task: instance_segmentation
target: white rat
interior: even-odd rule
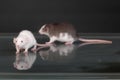
[[[13,42],[15,44],[15,47],[16,47],[16,53],[19,53],[21,49],[25,49],[24,53],[28,53],[28,50],[29,48],[33,47],[32,50],[36,50],[36,48],[37,46],[44,46],[42,44],[38,44],[34,36],[31,31],[28,30],[22,30],[16,38],[13,39]],[[34,46],[34,47],[33,46]]]
[[[75,41],[77,40],[89,43],[94,44],[99,44],[103,43],[104,44],[109,44],[113,42],[108,40],[94,39],[88,39],[78,38],[76,34],[77,34],[75,29],[73,25],[68,23],[49,23],[51,24],[46,24],[44,25],[40,28],[39,33],[42,34],[47,35],[50,39],[50,41],[45,44],[50,44],[57,40],[57,41],[64,42],[66,43],[64,44],[71,44]]]

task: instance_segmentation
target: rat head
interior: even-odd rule
[[[22,62],[15,62],[13,65],[15,66],[13,67],[19,70],[28,70],[29,68],[29,64],[25,62],[21,61]]]
[[[28,39],[23,37],[17,37],[19,38],[15,38],[14,37],[13,42],[16,46],[20,48],[24,46],[28,43]]]
[[[47,25],[46,24],[44,25],[40,28],[39,33],[45,35],[49,36],[49,29]]]

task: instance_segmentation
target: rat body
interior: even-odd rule
[[[75,34],[77,34],[75,29],[73,25],[68,23],[49,23],[51,24],[46,24],[41,27],[39,31],[40,35],[41,34],[47,35],[50,39],[50,41],[46,43],[49,44],[50,44],[57,40],[57,41],[64,42],[66,43],[64,44],[71,44],[75,41],[78,40],[83,42],[92,43],[92,44],[97,43],[97,44],[100,43],[108,44],[113,42],[108,40],[94,39],[85,39],[77,37],[77,35]]]
[[[36,42],[37,42],[34,36],[31,31],[28,30],[22,30],[16,38],[13,39],[13,42],[15,44],[15,47],[16,47],[16,53],[19,53],[20,52],[20,50],[25,49],[24,53],[28,53],[28,50],[29,48],[33,47],[32,50],[36,50],[36,48],[37,46],[42,46]],[[34,46],[34,47],[33,46]]]

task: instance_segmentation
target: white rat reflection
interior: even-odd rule
[[[15,62],[13,64],[15,69],[16,68],[18,70],[27,70],[31,68],[36,59],[36,53],[30,52],[28,52],[28,55],[24,55],[24,53],[21,53],[17,55],[16,56]]]

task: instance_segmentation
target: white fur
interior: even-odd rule
[[[58,38],[56,36],[52,36],[50,39],[49,43],[51,43],[57,40]]]
[[[65,42],[70,41],[74,41],[74,39],[70,34],[66,33],[60,33],[58,39],[60,41]]]
[[[33,46],[36,46],[37,44],[36,40],[34,36],[31,31],[27,30],[23,30],[23,32],[22,30],[16,38],[15,38],[14,42],[16,46],[16,48],[19,47],[19,49],[25,49],[27,53],[27,50]],[[20,42],[23,41],[22,43]],[[15,42],[16,41],[18,42]],[[19,51],[18,50],[18,52],[19,52]]]
[[[50,37],[50,39],[49,43],[56,41],[56,40],[62,42],[73,42],[74,40],[74,38],[70,35],[67,33],[60,33],[58,37],[56,36],[54,36]]]

